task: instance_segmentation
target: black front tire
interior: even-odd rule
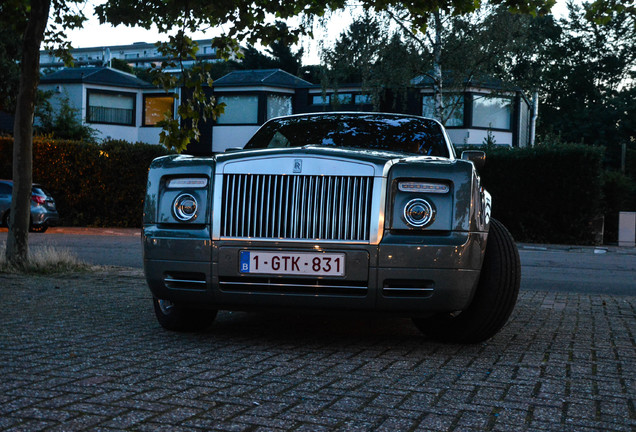
[[[215,319],[217,314],[217,310],[210,310],[190,308],[182,306],[166,300],[158,299],[153,297],[153,304],[156,317],[161,326],[167,330],[184,332],[191,331],[201,331],[206,329],[211,326]]]
[[[42,233],[46,232],[48,228],[48,225],[44,224],[40,225],[32,225],[30,226],[30,230],[31,232]]]
[[[491,219],[490,227],[484,259],[478,284],[474,297],[468,308],[460,312],[444,313],[427,318],[414,318],[413,322],[421,332],[438,341],[454,343],[476,343],[484,341],[495,335],[506,323],[515,306],[519,291],[521,270],[519,255],[516,245],[510,233],[499,221]]]

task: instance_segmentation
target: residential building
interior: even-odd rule
[[[112,59],[119,59],[128,63],[131,67],[140,68],[147,68],[153,65],[169,59],[159,52],[155,43],[137,42],[129,45],[115,45],[72,49],[71,52],[76,67],[97,66],[111,66]],[[40,50],[40,71],[58,70],[64,68],[63,61],[47,50]],[[197,61],[218,61],[216,54],[216,48],[212,46],[212,39],[196,40],[199,46],[199,50],[196,57]],[[188,60],[184,62],[184,66],[190,66],[196,60]]]
[[[131,74],[107,67],[65,68],[40,78],[39,90],[52,91],[53,95],[50,101],[56,110],[63,99],[68,99],[70,106],[77,110],[83,123],[97,130],[99,139],[112,138],[134,142],[159,143],[159,134],[162,129],[155,125],[167,112],[174,117],[176,94],[168,94]]]
[[[204,89],[209,97],[215,96],[217,103],[225,103],[225,111],[217,119],[199,123],[201,135],[199,141],[190,144],[186,153],[202,155],[223,151],[233,147],[243,147],[259,126],[271,118],[284,115],[322,111],[388,111],[433,117],[433,88],[426,79],[416,78],[399,103],[387,102],[385,106],[374,107],[372,96],[359,84],[346,84],[337,89],[326,89],[278,69],[264,70],[241,70],[232,72],[216,80],[212,88]],[[174,116],[178,92],[170,95],[130,74],[106,67],[86,67],[60,70],[41,79],[40,89],[54,91],[56,101],[65,96],[80,113],[83,121],[98,130],[100,139],[107,137],[158,144],[160,129],[156,125],[166,112]],[[444,95],[447,121],[446,126],[449,137],[456,146],[483,145],[487,140],[501,146],[520,147],[531,145],[532,105],[520,89],[505,89],[496,82],[470,82],[455,91],[449,86]],[[385,92],[388,100],[397,100],[398,96]]]

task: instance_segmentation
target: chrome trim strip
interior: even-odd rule
[[[195,284],[200,284],[205,285],[206,283],[205,281],[191,280],[187,280],[177,279],[165,277],[164,282],[186,283]]]
[[[278,283],[262,282],[243,282],[223,281],[219,281],[219,285],[227,285],[250,286],[261,286],[284,287],[292,287],[315,288],[331,288],[352,289],[368,291],[368,287],[364,286],[348,285],[333,285],[301,284]]]
[[[349,244],[368,245],[370,241],[364,240],[346,240],[338,239],[332,240],[300,238],[274,238],[252,237],[221,237],[215,240],[232,241],[243,241],[276,242],[289,243],[330,244]]]
[[[430,292],[434,291],[434,288],[419,288],[399,287],[385,287],[381,289],[384,291],[392,291],[411,292]]]

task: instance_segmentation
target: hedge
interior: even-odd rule
[[[121,141],[111,141],[100,145],[73,141],[53,140],[35,137],[33,151],[33,182],[42,184],[55,198],[62,225],[71,226],[140,227],[148,168],[154,158],[168,153],[164,147],[139,143],[131,144]],[[0,178],[12,178],[12,138],[0,138]]]
[[[541,145],[530,148],[518,148],[512,149],[492,148],[487,151],[486,165],[482,173],[483,184],[493,197],[493,216],[506,225],[517,241],[546,243],[587,244],[595,243],[596,239],[594,224],[602,213],[603,208],[602,193],[602,169],[603,153],[602,149],[583,145],[560,144],[556,145]]]
[[[506,225],[517,241],[574,244],[590,244],[596,241],[593,223],[603,213],[606,217],[606,240],[615,241],[615,221],[618,211],[636,209],[636,183],[632,177],[633,171],[629,176],[602,172],[603,149],[582,145],[554,144],[518,149],[488,148],[485,168],[481,174],[484,186],[493,195],[493,215]],[[140,227],[148,166],[154,158],[169,153],[161,146],[113,141],[101,145],[36,138],[34,142],[34,181],[43,184],[55,196],[63,225],[89,226]],[[12,138],[0,138],[0,178],[11,178]]]

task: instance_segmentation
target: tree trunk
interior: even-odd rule
[[[443,89],[442,57],[442,49],[443,43],[442,38],[443,26],[439,10],[436,10],[433,15],[434,19],[435,35],[433,47],[433,82],[434,104],[434,117],[444,124],[446,120],[444,117]]]
[[[16,106],[14,129],[13,164],[13,190],[6,253],[7,261],[13,265],[22,266],[28,262],[28,233],[30,222],[30,208],[32,181],[32,151],[33,141],[32,137],[33,127],[34,109],[39,79],[40,47],[47,24],[51,0],[32,0],[26,29],[23,36],[20,81],[18,96]]]

